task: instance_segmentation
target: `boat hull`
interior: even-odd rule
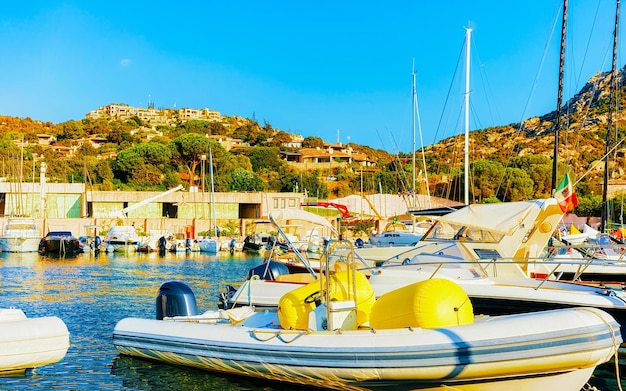
[[[63,321],[56,317],[27,318],[20,309],[1,309],[0,314],[0,355],[0,375],[18,374],[30,369],[58,362],[64,358],[69,347],[69,332]]]
[[[356,389],[396,384],[399,389],[441,389],[448,387],[465,390],[508,390],[522,382],[534,389],[543,389],[558,384],[560,389],[580,390],[595,367],[611,358],[621,340],[617,323],[605,312],[591,308],[577,308],[489,318],[471,325],[432,329],[410,328],[386,330],[348,330],[328,332],[277,329],[266,326],[275,320],[275,313],[257,313],[242,325],[197,323],[127,318],[117,323],[113,335],[113,342],[119,353],[175,364],[238,375],[339,389],[352,385]]]
[[[0,237],[0,250],[3,252],[13,252],[17,253],[32,252],[36,252],[39,250],[39,246],[41,239],[40,237],[5,237]]]
[[[29,218],[10,218],[5,226],[3,234],[0,237],[0,250],[4,252],[38,252],[41,237],[34,220]]]

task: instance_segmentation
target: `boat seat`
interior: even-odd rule
[[[310,283],[318,280],[312,274],[307,272],[308,273],[296,273],[280,275],[276,277],[276,281],[283,282],[306,283]],[[319,275],[317,277],[319,280]]]

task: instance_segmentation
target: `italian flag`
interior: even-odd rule
[[[573,190],[572,184],[569,177],[569,174],[566,174],[559,184],[555,192],[555,197],[563,213],[569,212],[575,208],[578,204],[578,200],[576,195]]]

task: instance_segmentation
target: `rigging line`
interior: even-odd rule
[[[385,150],[386,150],[386,148],[383,141],[379,131],[378,130],[377,128],[376,131],[378,137],[381,144],[382,149]]]
[[[421,146],[420,150],[422,155],[422,161],[424,172],[424,176],[426,183],[427,195],[430,204],[430,197],[431,196],[430,192],[428,176],[427,168],[426,166],[425,151],[423,139],[422,129],[420,115],[418,107],[418,101],[416,93],[415,105],[416,107],[417,121],[419,133]],[[414,194],[416,192],[414,188],[413,190]],[[428,207],[432,207],[431,205]]]
[[[400,151],[393,135],[391,132],[389,132],[392,143],[394,145],[396,153],[396,156],[394,160],[396,163],[396,176],[400,183],[402,188],[406,189],[407,188],[407,184],[405,182],[406,177],[406,173],[404,171],[403,165],[399,157]]]
[[[560,20],[561,5],[559,5],[555,11],[552,18],[553,22],[547,39],[544,45],[544,47],[539,65],[527,99],[521,114],[519,123],[520,125],[517,130],[517,133],[520,134],[524,132],[525,126],[524,118],[529,107],[538,85],[540,75],[542,72],[543,67],[547,58],[547,54],[550,47],[550,43]],[[505,166],[505,170],[495,190],[495,194],[498,194],[503,185],[506,173],[506,168],[508,168],[515,151],[513,148],[509,153]]]
[[[437,125],[436,130],[433,141],[433,144],[436,143],[437,138],[442,125],[445,109],[447,107],[453,88],[458,70],[461,62],[463,58],[464,49],[465,45],[465,41],[461,48],[453,76],[451,82],[449,86],[447,96],[446,94],[446,99],[444,102],[444,107],[443,109]]]
[[[597,4],[596,11],[594,15],[593,22],[591,26],[591,30],[589,34],[589,38],[587,42],[583,56],[583,66],[584,64],[591,45],[591,38],[593,34],[595,28],[597,24],[598,16],[600,8],[600,1],[598,1]],[[582,69],[583,67],[581,65],[581,71],[580,71],[576,80],[576,86],[580,85],[580,79],[582,76]],[[573,57],[575,56],[570,56]]]
[[[626,139],[626,137],[623,137],[620,141],[615,144],[611,149],[602,156],[599,160],[603,160],[610,154],[618,148]],[[583,175],[574,182],[572,186],[574,186],[577,184],[594,169],[594,168],[593,164]]]
[[[495,102],[495,96],[492,89],[488,79],[486,76],[485,68],[480,57],[476,43],[475,38],[472,42],[473,51],[474,55],[472,55],[478,59],[479,69],[479,75],[482,82],[481,85],[485,88],[483,88],[487,103],[488,110],[491,123],[503,123],[499,117],[495,122],[493,113],[495,110],[496,116],[499,112],[496,107],[493,111],[492,108],[491,102]],[[481,129],[482,127],[477,128]]]
[[[532,85],[530,93],[520,117],[520,123],[522,123],[526,115],[527,110],[530,104],[531,100],[539,81],[539,76],[542,72],[543,67],[545,63],[551,40],[554,35],[557,25],[560,20],[559,14],[561,10],[561,6],[560,5],[553,16],[553,22],[551,30],[547,40],[546,41],[539,66]]]

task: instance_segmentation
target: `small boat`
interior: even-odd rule
[[[63,256],[68,256],[75,255],[82,252],[82,247],[80,241],[69,231],[50,231],[46,236],[41,239],[39,246],[39,252],[43,254],[49,254]]]
[[[167,239],[173,236],[173,232],[166,230],[150,230],[148,235],[140,238],[138,247],[138,251],[143,252],[154,252],[161,251],[160,247],[161,245],[161,238]],[[164,243],[167,244],[167,241]],[[164,252],[166,249],[163,249]]]
[[[562,227],[559,232],[561,236],[562,241],[571,245],[576,245],[581,244],[588,240],[589,238],[597,236],[598,231],[594,230],[585,223],[582,233],[578,228],[572,224],[568,227]]]
[[[402,222],[395,222],[393,223],[387,224],[383,232],[370,235],[369,244],[376,246],[384,246],[388,247],[397,245],[402,246],[414,246],[419,242],[430,226],[430,224],[419,229],[414,231]]]
[[[27,370],[55,363],[63,359],[69,347],[69,332],[63,321],[55,316],[32,318],[28,318],[22,310],[14,308],[1,308],[0,313],[0,376],[23,374]]]
[[[247,235],[244,239],[242,247],[242,251],[253,254],[260,254],[269,248],[273,241],[273,236],[267,232],[270,226],[270,221],[256,221],[254,227],[254,233]]]
[[[203,238],[197,242],[198,247],[200,252],[213,254],[217,254],[219,252],[220,248],[220,244],[218,240],[213,238]]]
[[[133,252],[137,250],[139,246],[140,239],[134,226],[130,225],[121,225],[117,226],[112,226],[108,231],[103,241],[103,245],[105,246],[106,252],[112,252],[116,251],[127,252]]]
[[[9,218],[4,228],[3,234],[0,237],[0,250],[4,252],[37,252],[39,248],[39,244],[41,240],[41,235],[39,230],[36,225],[35,220],[31,218]]]
[[[366,390],[376,387],[430,390],[481,390],[540,389],[581,390],[597,366],[613,358],[621,341],[619,326],[609,314],[596,308],[572,308],[494,317],[475,317],[470,300],[458,285],[446,279],[434,279],[408,286],[375,299],[364,275],[344,271],[304,286],[281,297],[278,311],[256,311],[251,307],[197,313],[194,294],[189,287],[176,281],[163,284],[157,299],[157,319],[126,318],[119,321],[113,332],[113,344],[120,354],[234,375],[340,390]],[[323,286],[330,288],[320,294]]]

